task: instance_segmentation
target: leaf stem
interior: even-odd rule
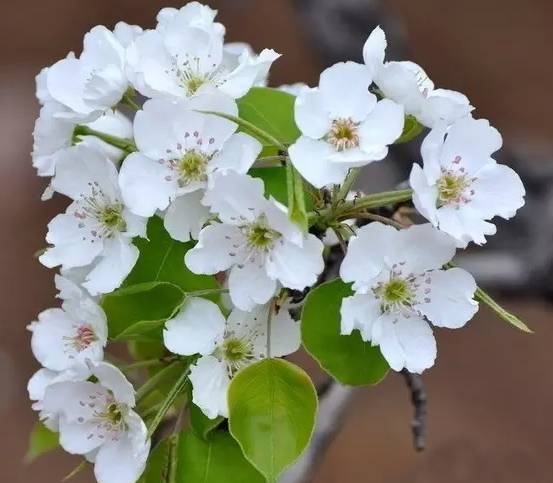
[[[203,111],[199,110],[198,112],[215,115],[224,118],[233,122],[237,124],[241,127],[247,130],[256,137],[260,140],[266,141],[280,150],[286,153],[286,146],[273,136],[250,122],[238,117],[229,114],[213,111]]]
[[[337,197],[338,201],[345,200],[351,188],[352,187],[361,171],[361,168],[351,168],[348,173],[338,192]]]
[[[147,439],[151,437],[156,430],[168,411],[184,388],[190,371],[190,365],[187,367],[180,376],[162,404],[160,408],[154,417],[148,428]]]
[[[76,125],[74,132],[74,136],[78,137],[83,136],[94,136],[111,145],[124,151],[129,154],[138,150],[133,140],[123,138],[111,135],[110,134],[95,130],[87,126],[83,125]]]
[[[170,357],[159,358],[140,361],[135,362],[124,366],[119,369],[123,372],[129,372],[135,370],[154,367],[165,365],[173,362],[177,360],[179,356],[168,356]]]
[[[520,330],[527,333],[534,333],[523,321],[513,314],[509,312],[505,309],[498,303],[485,291],[478,287],[475,294],[475,299],[485,304],[493,311],[502,319]]]

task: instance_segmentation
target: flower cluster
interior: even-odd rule
[[[34,131],[33,163],[39,175],[51,178],[44,199],[60,193],[71,200],[66,210],[49,222],[45,249],[38,259],[47,267],[61,267],[55,281],[62,307],[45,310],[28,328],[32,333],[32,351],[43,367],[30,379],[29,393],[44,425],[59,434],[60,446],[93,462],[99,483],[136,483],[146,466],[153,431],[169,409],[194,404],[209,420],[232,417],[227,394],[237,374],[262,361],[289,355],[301,347],[300,325],[294,318],[308,291],[328,277],[329,253],[336,242],[346,252],[338,273],[354,292],[340,301],[341,337],[349,337],[355,329],[369,345],[376,346],[391,368],[419,373],[433,365],[437,349],[430,325],[460,329],[477,311],[476,283],[470,274],[449,264],[457,250],[496,232],[492,217],[510,218],[523,205],[524,189],[515,172],[491,157],[501,146],[501,135],[484,120],[475,119],[468,99],[460,93],[436,88],[421,68],[412,62],[385,62],[386,38],[380,27],[371,33],[363,49],[364,63],[341,62],[323,71],[317,87],[299,85],[265,88],[271,65],[280,55],[269,49],[257,54],[246,44],[225,44],[225,26],[215,21],[215,11],[194,1],[180,9],[162,8],[152,30],[120,23],[112,30],[99,26],[86,33],[80,57],[72,53],[37,75],[37,97],[42,106]],[[134,317],[135,325],[127,324],[129,339],[155,341],[166,355],[156,362],[176,361],[187,367],[165,401],[155,404],[136,400],[133,385],[116,365],[103,360],[108,340],[122,338],[120,326]],[[407,122],[431,129],[422,143],[422,167],[414,163],[410,177],[411,189],[365,196],[350,190],[361,167],[385,159],[392,144],[408,141]],[[120,305],[114,316],[106,307],[154,289],[183,293],[177,304],[160,297],[156,320],[147,321],[146,315]],[[428,223],[405,227],[370,210],[410,200]],[[254,106],[250,120],[241,102],[251,93],[277,99],[277,105]],[[283,111],[290,104],[288,126],[281,130],[269,117],[274,106]],[[162,248],[150,236],[150,227],[158,219],[169,241]],[[170,268],[176,279],[161,276],[174,246],[185,256]],[[202,291],[188,288],[206,280],[219,288]],[[153,263],[141,247],[160,250]],[[177,397],[185,391],[190,383],[190,397],[184,403]],[[281,132],[299,132],[293,139],[279,136]],[[323,350],[334,351],[331,339]],[[145,265],[153,270],[145,279]]]

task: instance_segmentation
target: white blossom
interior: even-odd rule
[[[313,234],[304,234],[299,227],[289,220],[286,209],[273,200],[268,200],[263,197],[264,188],[262,180],[228,171],[227,175],[216,176],[212,188],[206,193],[204,201],[219,217],[221,223],[214,222],[201,230],[197,245],[186,254],[185,263],[191,271],[198,274],[214,274],[230,269],[228,283],[230,296],[234,305],[243,310],[250,310],[257,304],[264,304],[274,295],[279,285],[299,291],[315,283],[324,266],[322,256],[323,244]]]
[[[402,231],[376,222],[363,227],[350,239],[348,251],[340,269],[340,276],[346,282],[353,282],[354,295],[343,300],[341,310],[341,333],[347,335],[358,329],[364,340],[378,346],[391,368],[398,371],[404,368],[417,374],[432,366],[436,357],[436,344],[430,324],[439,327],[460,328],[470,320],[479,307],[473,299],[476,287],[473,277],[467,272],[459,268],[445,270],[441,268],[455,255],[455,244],[449,236],[436,230],[429,224],[413,226]]]
[[[77,59],[72,53],[42,72],[37,79],[37,96],[42,101],[53,100],[65,107],[66,111],[60,111],[56,116],[83,121],[92,121],[98,117],[104,112],[118,104],[129,87],[125,71],[126,67],[125,48],[123,44],[128,33],[124,37],[122,27],[118,28],[118,36],[104,26],[97,26],[85,35],[82,55]]]
[[[318,188],[331,184],[339,184],[343,182],[350,168],[363,166],[386,157],[389,147],[402,133],[404,121],[404,112],[401,106],[390,100],[386,99],[380,101],[368,90],[372,80],[370,69],[363,65],[349,62],[336,64],[321,73],[319,87],[302,90],[296,99],[295,106],[295,120],[303,135],[289,149],[290,158],[295,167],[311,184]]]
[[[225,62],[224,53],[224,28],[213,21],[217,12],[195,2],[191,2],[181,9],[163,9],[158,16],[158,25],[155,30],[150,30],[138,37],[128,50],[129,76],[135,88],[144,95],[151,98],[172,96],[179,98],[192,96],[214,88],[218,89],[234,98],[239,98],[246,94],[250,88],[266,75],[272,63],[280,55],[272,50],[265,49],[258,56],[244,50],[234,62]]]
[[[99,363],[89,363],[90,374],[96,378],[97,382],[90,382],[89,380],[56,382],[47,386],[42,404],[44,413],[57,415],[60,435],[60,444],[68,453],[85,455],[88,460],[94,462],[94,472],[98,483],[136,483],[144,470],[151,442],[147,439],[147,429],[140,416],[133,411],[135,404],[135,394],[132,386],[117,368],[107,363]]]
[[[300,345],[300,333],[299,324],[293,320],[285,307],[281,307],[276,315],[271,313],[271,304],[256,306],[248,313],[235,308],[226,320],[217,304],[201,298],[190,298],[178,314],[166,323],[164,334],[165,345],[173,353],[190,356],[196,354],[201,356],[192,367],[190,377],[193,388],[193,402],[211,419],[220,416],[228,417],[227,390],[231,380],[238,371],[264,358],[284,356],[296,351]],[[270,336],[268,337],[268,326],[270,326]],[[270,355],[267,353],[270,342]]]
[[[132,242],[133,236],[145,236],[146,220],[131,213],[123,204],[118,185],[118,174],[114,165],[104,154],[85,146],[75,146],[64,151],[57,161],[56,173],[52,183],[55,190],[74,200],[65,212],[55,217],[48,226],[47,242],[52,245],[39,259],[44,265],[51,268],[60,265],[65,269],[94,265],[82,285],[93,295],[110,292],[119,286],[135,264],[139,254]]]
[[[363,48],[364,63],[372,69],[374,81],[385,98],[391,99],[404,106],[406,113],[414,116],[422,124],[428,127],[432,127],[438,122],[442,121],[450,124],[456,120],[469,115],[473,108],[470,104],[468,98],[459,92],[443,89],[435,89],[434,84],[422,68],[414,62],[408,61],[400,61],[384,62],[387,43],[385,34],[380,27],[376,27],[369,36]]]
[[[410,184],[414,191],[413,201],[417,210],[434,225],[456,239],[459,247],[465,247],[471,240],[480,245],[486,242],[485,236],[495,234],[496,226],[488,221],[497,216],[508,219],[515,215],[516,211],[524,205],[525,189],[518,175],[509,167],[499,164],[490,156],[502,146],[502,140],[498,131],[489,125],[487,120],[475,120],[468,117],[457,121],[449,129],[443,124],[438,125],[428,134],[423,143],[421,151],[424,162],[424,168],[414,163],[410,177]]]
[[[139,151],[128,156],[121,169],[119,181],[124,202],[134,214],[151,217],[157,210],[165,210],[165,227],[173,238],[182,241],[197,237],[200,229],[209,217],[209,209],[201,204],[204,189],[209,185],[214,174],[231,170],[245,174],[255,161],[262,147],[256,139],[243,133],[235,133],[238,125],[224,118],[194,111],[216,111],[232,115],[238,114],[236,104],[230,97],[213,92],[186,100],[155,99],[146,102],[142,110],[137,113],[134,124],[135,140]]]
[[[45,368],[54,371],[61,371],[69,369],[77,365],[84,365],[87,360],[102,361],[108,333],[106,315],[100,306],[83,291],[66,279],[58,276],[57,283],[63,303],[61,308],[48,309],[40,313],[37,321],[31,323],[28,328],[32,333],[31,345],[34,356]]]

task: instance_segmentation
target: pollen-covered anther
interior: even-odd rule
[[[339,152],[359,146],[358,124],[354,122],[351,118],[339,118],[332,122],[331,128],[326,137],[327,142],[334,146]]]

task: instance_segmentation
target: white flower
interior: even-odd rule
[[[56,102],[48,102],[41,109],[39,118],[35,121],[33,152],[33,165],[37,170],[39,176],[53,176],[55,172],[56,160],[61,151],[72,146],[75,141],[74,134],[77,121],[57,116],[61,112],[69,112]],[[120,112],[108,110],[96,120],[90,123],[83,124],[92,129],[108,133],[108,134],[124,138],[132,138],[132,122]],[[93,147],[105,153],[108,158],[115,162],[120,161],[124,153],[119,149],[108,144],[94,136],[79,136],[82,144]]]
[[[77,365],[83,365],[87,360],[102,361],[104,348],[107,342],[108,329],[106,315],[98,304],[82,292],[78,294],[79,289],[66,279],[58,276],[57,281],[61,289],[60,296],[65,298],[61,308],[48,309],[39,314],[38,319],[27,327],[32,333],[31,345],[34,356],[44,367],[53,371],[63,371]]]
[[[524,205],[525,190],[520,178],[511,168],[498,163],[490,156],[502,146],[501,136],[496,129],[490,126],[487,120],[475,120],[468,117],[457,121],[448,129],[442,124],[433,129],[424,140],[421,150],[424,163],[424,168],[414,163],[410,177],[410,184],[414,191],[413,201],[417,210],[435,226],[454,237],[458,242],[458,246],[465,247],[471,240],[480,245],[486,242],[485,236],[495,234],[496,226],[488,221],[497,216],[508,219],[515,215],[516,211]]]
[[[193,401],[211,419],[220,416],[228,417],[227,389],[233,376],[241,369],[268,356],[268,344],[270,341],[270,357],[280,357],[296,351],[300,345],[300,333],[299,324],[292,319],[287,309],[281,307],[276,315],[271,314],[270,304],[257,306],[247,313],[235,308],[226,320],[216,303],[200,298],[190,298],[176,317],[168,321],[164,333],[164,341],[167,348],[174,353],[187,356],[197,354],[202,355],[191,369],[190,377],[193,387]],[[270,337],[266,336],[270,317]]]
[[[97,382],[83,381],[70,381],[51,383],[46,389],[43,402],[43,412],[50,414],[55,414],[59,419],[60,444],[68,453],[84,455],[95,464],[94,472],[98,483],[135,483],[143,472],[149,452],[150,441],[146,439],[147,430],[143,421],[132,409],[135,405],[135,396],[133,387],[118,369],[107,363],[90,363],[90,374],[96,377]]]
[[[263,195],[264,189],[262,180],[231,172],[224,176],[217,176],[211,189],[207,192],[204,200],[219,217],[222,222],[209,225],[200,231],[198,244],[185,255],[185,263],[191,271],[200,274],[213,274],[230,269],[228,283],[230,296],[234,305],[243,310],[250,310],[257,304],[264,304],[275,294],[279,281],[282,286],[297,290],[301,290],[315,283],[324,266],[322,255],[323,245],[314,235],[302,233],[298,226],[288,219],[286,209],[273,200],[266,200]]]
[[[363,339],[379,346],[383,355],[393,369],[399,371],[404,368],[417,374],[432,366],[436,357],[436,343],[429,322],[438,327],[459,328],[472,318],[479,306],[473,299],[476,288],[475,281],[469,273],[459,268],[441,269],[455,255],[455,244],[451,238],[435,229],[429,224],[414,226],[400,231],[380,223],[372,223],[359,229],[356,236],[350,239],[348,251],[340,270],[340,276],[346,282],[353,282],[354,295],[343,300],[341,311],[341,334],[351,334],[354,329],[359,330]]]
[[[46,266],[51,268],[60,265],[65,269],[94,265],[83,284],[92,295],[110,292],[119,286],[135,264],[139,254],[132,242],[133,236],[145,236],[146,228],[146,219],[132,214],[123,205],[118,186],[118,174],[114,165],[106,156],[91,148],[84,146],[75,146],[64,151],[57,160],[56,174],[52,183],[55,190],[74,200],[65,212],[55,217],[48,226],[47,242],[53,245],[40,257],[40,261]]]
[[[402,133],[404,121],[404,112],[401,106],[390,100],[377,101],[377,97],[368,90],[372,80],[370,69],[363,65],[349,62],[336,64],[321,73],[319,87],[302,90],[296,99],[295,108],[295,120],[303,135],[289,149],[290,159],[301,175],[317,188],[330,184],[341,184],[350,168],[363,166],[373,161],[382,160],[388,154],[388,145],[393,143]]]
[[[369,36],[364,46],[363,53],[365,64],[370,67],[373,73],[375,83],[386,98],[391,99],[403,105],[406,113],[414,116],[425,126],[432,127],[438,122],[443,121],[449,124],[460,118],[467,116],[473,109],[465,95],[458,92],[444,89],[435,89],[433,83],[422,68],[414,62],[407,61],[393,62],[384,62],[387,43],[385,35],[381,27],[376,27]]]
[[[302,82],[296,82],[298,83],[288,84],[284,84],[279,86],[277,89],[290,94],[297,97],[298,96],[305,90],[306,90],[310,89],[308,85]]]
[[[59,112],[58,117],[71,118],[92,121],[102,113],[118,104],[128,88],[128,83],[125,72],[125,48],[113,32],[102,26],[97,26],[85,35],[84,40],[83,52],[78,60],[71,54],[66,58],[59,61],[42,73],[37,79],[37,95],[41,100],[52,99],[66,107],[68,112]],[[122,32],[118,34],[122,39]]]
[[[231,98],[219,93],[212,93],[185,100],[173,101],[165,99],[157,99],[146,102],[142,111],[137,112],[134,125],[135,139],[139,151],[128,156],[121,169],[119,181],[124,202],[134,214],[151,217],[157,210],[167,210],[165,217],[165,227],[173,238],[182,241],[197,237],[199,231],[209,217],[209,210],[201,204],[204,189],[209,185],[215,172],[225,172],[230,169],[245,174],[255,161],[262,147],[256,139],[243,133],[235,133],[237,125],[229,120],[213,115],[202,114],[194,110],[216,111],[234,115],[238,114],[236,104]]]
[[[193,96],[206,90],[217,88],[234,98],[242,97],[258,80],[267,73],[273,61],[280,55],[271,50],[264,49],[258,57],[244,50],[236,61],[229,64],[224,61],[223,26],[213,22],[216,12],[193,1],[178,11],[174,9],[163,9],[158,16],[158,25],[156,29],[145,32],[128,48],[129,76],[135,88],[144,95],[151,98],[172,96],[180,98]]]

